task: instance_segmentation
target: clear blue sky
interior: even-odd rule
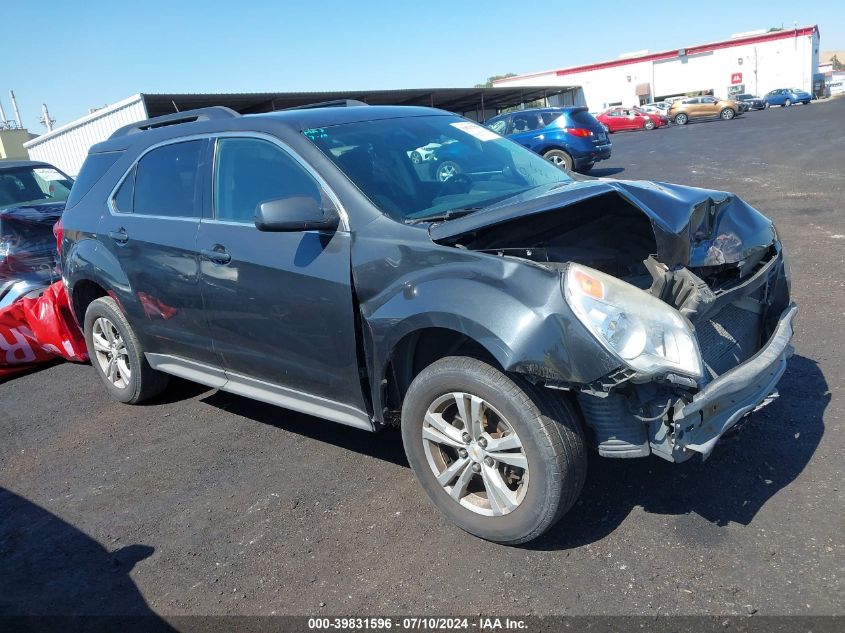
[[[624,2],[497,0],[378,0],[220,1],[191,2],[150,0],[131,2],[90,0],[85,2],[48,0],[5,3],[2,49],[5,63],[0,75],[0,100],[11,118],[8,90],[15,89],[24,123],[36,134],[44,130],[39,122],[41,102],[46,102],[59,126],[85,114],[88,108],[114,102],[138,92],[230,92],[471,86],[495,74],[528,72],[611,59],[626,51],[670,49],[727,38],[733,33],[775,26],[820,25],[822,51],[845,49],[845,0],[747,0],[692,2],[689,9],[671,0]],[[614,12],[602,12],[601,6],[620,6]]]

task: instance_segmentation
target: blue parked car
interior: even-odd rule
[[[805,91],[797,89],[775,89],[764,95],[763,99],[768,106],[778,105],[779,106],[789,107],[796,103],[808,104],[812,99],[812,95]]]
[[[596,162],[610,158],[612,146],[605,128],[585,107],[562,107],[527,109],[499,115],[486,121],[485,125],[490,129],[515,141],[537,153],[556,165],[571,171],[588,172]]]

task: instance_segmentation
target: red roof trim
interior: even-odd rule
[[[613,60],[569,68],[526,74],[492,82],[496,85],[500,82],[505,84],[510,80],[546,76],[552,74],[560,76],[645,62],[679,58],[678,49],[635,57]],[[687,56],[710,52],[716,50],[780,39],[812,35],[818,32],[818,26],[812,26],[802,28],[771,32],[754,36],[728,40],[686,48]]]

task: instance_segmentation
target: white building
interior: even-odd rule
[[[564,85],[581,87],[580,101],[592,111],[601,111],[612,106],[634,106],[690,93],[711,94],[722,97],[744,92],[761,95],[775,88],[799,88],[812,93],[814,77],[819,71],[819,31],[817,25],[800,28],[770,32],[760,31],[738,34],[728,40],[655,53],[644,51],[623,55],[618,59],[586,65],[526,74],[494,81],[495,87],[538,86]]]

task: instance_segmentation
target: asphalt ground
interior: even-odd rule
[[[722,440],[709,460],[674,465],[655,458],[625,461],[591,458],[587,484],[577,505],[547,536],[523,548],[503,547],[468,536],[440,517],[412,478],[395,431],[372,435],[177,380],[162,398],[146,406],[127,407],[110,401],[90,365],[57,364],[6,382],[0,388],[0,613],[377,615],[382,614],[841,614],[845,611],[843,537],[843,391],[845,347],[845,172],[845,98],[837,101],[750,113],[737,119],[613,135],[613,158],[596,166],[595,175],[668,181],[734,191],[775,220],[792,261],[794,298],[801,306],[794,343],[797,351],[780,386],[781,398],[752,418],[739,434]]]

